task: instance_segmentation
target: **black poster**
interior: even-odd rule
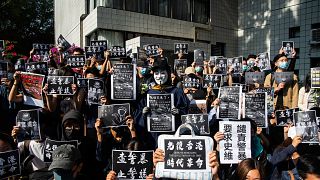
[[[48,89],[48,95],[72,95],[73,93],[72,88],[72,84],[74,84],[74,77],[72,76],[49,76],[47,77]]]
[[[88,104],[99,104],[99,96],[100,98],[103,94],[104,96],[104,82],[102,80],[96,79],[89,79],[88,82]]]
[[[135,65],[128,63],[118,63],[113,66],[113,73],[111,79],[111,99],[114,100],[135,100],[136,98],[136,65]]]
[[[318,132],[318,127],[316,121],[316,111],[312,110],[308,111],[304,111],[294,112],[294,125],[296,129],[296,135],[301,136],[302,138],[302,143],[314,143],[318,144],[319,143]]]
[[[257,57],[259,63],[258,64],[259,69],[262,71],[266,70],[270,70],[271,68],[269,56],[267,52],[263,53],[259,53]]]
[[[123,126],[127,126],[126,123],[126,118],[130,113],[130,104],[128,103],[124,104],[116,104],[99,106],[98,109],[98,118],[100,118],[103,122],[104,127],[110,127]]]
[[[177,73],[179,77],[180,76],[184,74],[185,70],[187,67],[187,59],[175,59],[174,64],[174,69]]]
[[[101,46],[105,47],[106,50],[107,48],[108,41],[106,40],[92,40],[94,41],[90,41],[90,46]]]
[[[48,68],[48,76],[58,76],[59,74],[59,69],[52,68]]]
[[[16,71],[25,71],[25,60],[21,58],[17,60],[14,66]]]
[[[165,158],[164,156],[165,162],[164,169],[169,170],[173,169],[180,170],[205,170],[207,162],[206,157],[206,151],[205,140],[203,139],[164,139],[164,141],[166,149],[164,150],[165,154]]]
[[[228,59],[226,58],[217,58],[216,60],[216,64],[215,62],[217,69],[218,67],[218,71],[217,74],[227,74],[227,65]]]
[[[188,114],[206,114],[207,112],[207,105],[206,100],[198,100],[192,99],[194,100],[190,101],[188,112]]]
[[[173,94],[147,94],[147,105],[151,110],[151,115],[147,117],[148,127],[148,131],[153,132],[170,132],[175,131],[175,118],[171,113],[171,111],[174,105],[174,98]]]
[[[316,67],[318,68],[311,68],[311,87],[314,88],[320,88],[320,67]]]
[[[8,63],[6,62],[0,62],[0,78],[7,78],[8,76]]]
[[[148,175],[153,173],[153,151],[139,151],[119,150],[113,150],[112,153],[112,170],[116,172],[118,180],[119,179],[134,179],[145,180]]]
[[[292,41],[282,41],[282,47],[284,52],[288,59],[289,58],[293,58],[293,56],[294,42]]]
[[[218,111],[218,118],[225,119],[240,119],[240,100],[241,86],[234,86],[228,87],[224,86],[226,87],[221,87],[219,93],[219,97],[221,101],[220,104]]]
[[[293,81],[293,72],[274,72],[274,78],[276,83],[279,84],[283,82],[286,83],[292,83]]]
[[[266,99],[267,97],[267,93],[247,93],[245,94],[244,103],[245,112],[244,110],[244,116],[250,118],[255,121],[258,127],[267,127],[268,125],[267,118],[268,120],[267,111],[267,103]]]
[[[153,44],[149,45],[144,45],[143,48],[146,52],[146,55],[149,56],[157,56],[159,55],[158,48],[160,48],[160,45],[158,44]]]
[[[201,86],[201,82],[199,78],[195,78],[187,76],[184,76],[183,80],[183,84],[184,88],[195,88],[199,89]]]
[[[127,57],[125,48],[120,46],[112,46],[112,48],[110,50],[110,54],[109,58],[112,59],[125,58]]]
[[[143,62],[147,60],[146,50],[142,48],[138,47],[137,48],[137,57],[138,61],[142,62],[141,61]]]
[[[46,139],[45,141],[44,158],[44,162],[49,163],[53,162],[52,161],[52,154],[55,149],[60,146],[65,144],[69,144],[75,146],[77,149],[78,147],[78,142],[77,140],[65,141],[57,141],[49,139]]]
[[[4,152],[0,152],[0,179],[5,179],[13,176],[20,175],[21,171],[20,160],[20,154],[18,148],[17,150],[13,150]]]
[[[206,114],[189,114],[187,115],[182,115],[181,118],[182,123],[189,123],[195,125],[195,126],[200,134],[201,135],[205,135],[210,134],[209,123],[208,119],[208,115]]]
[[[188,45],[189,47],[188,43],[174,43],[174,53],[177,54],[181,53],[186,54],[188,54]]]
[[[64,48],[64,50],[68,50],[71,46],[69,42],[60,34],[60,35],[57,40],[58,47],[59,46],[65,47]]]
[[[39,119],[39,110],[37,109],[33,109],[35,110],[20,110],[17,115],[16,118],[16,125],[20,127],[21,129],[21,131],[18,136],[18,141],[20,142],[24,140],[37,140],[41,139]]]
[[[75,56],[68,56],[67,59],[67,65],[68,65],[73,68],[82,67],[85,65],[85,56],[83,55],[79,55]]]
[[[80,89],[81,88],[87,89],[88,87],[88,79],[86,78],[77,78],[77,85]]]
[[[228,58],[227,60],[227,64],[228,68],[233,68],[233,73],[236,74],[240,74],[242,71],[242,63],[243,57],[235,57],[231,58]]]
[[[219,89],[223,84],[223,75],[211,74],[205,74],[203,80],[203,88],[213,87],[211,88],[215,89]]]
[[[251,85],[255,83],[260,84],[260,85],[264,84],[265,74],[264,72],[245,72],[245,83],[249,85]]]
[[[273,104],[274,96],[274,88],[259,88],[255,89],[255,92],[258,93],[265,93],[266,91],[267,95],[267,99],[266,97],[267,103],[267,111],[269,116],[271,116],[273,114],[274,110]]]
[[[293,124],[293,115],[295,111],[295,109],[288,109],[284,110],[279,110],[275,111],[275,115],[277,122],[277,126],[285,126],[291,124]]]
[[[104,53],[105,47],[103,46],[85,46],[85,55],[86,59],[94,57],[96,57],[97,60],[104,60]]]
[[[47,75],[48,73],[48,66],[47,62],[33,62],[29,63],[26,63],[25,66],[26,72],[33,72],[38,74]]]
[[[194,50],[194,61],[196,66],[204,66],[204,51],[203,51],[199,49],[195,49],[197,50]]]
[[[49,56],[49,53],[50,49],[54,46],[51,44],[42,44],[36,43],[32,45],[34,46],[33,47],[34,51],[33,50],[34,55],[45,56]]]

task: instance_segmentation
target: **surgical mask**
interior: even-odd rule
[[[103,65],[98,65],[96,68],[99,70],[101,70],[102,66]]]
[[[149,74],[149,69],[147,68],[142,68],[141,70],[141,74],[144,76],[148,74]]]
[[[199,66],[195,68],[195,72],[200,73],[198,72],[202,72],[203,68],[202,70],[202,67],[199,67]]]
[[[280,69],[288,69],[289,65],[289,63],[287,62],[281,62],[279,66]]]
[[[248,66],[246,65],[242,65],[242,69],[243,71],[247,71],[248,70]]]

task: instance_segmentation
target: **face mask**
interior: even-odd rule
[[[200,73],[198,72],[202,72],[202,68],[198,66],[198,67],[195,68],[195,72]]]
[[[281,62],[279,66],[280,69],[288,69],[289,65],[289,63],[287,62]]]
[[[155,72],[154,73],[154,78],[155,82],[159,85],[164,84],[167,82],[168,78],[168,72],[164,70],[159,70]]]
[[[249,61],[248,60],[247,65],[251,67],[254,66],[254,61]]]
[[[247,65],[243,65],[242,68],[243,71],[247,71],[248,70],[248,66]]]
[[[80,137],[80,130],[66,128],[64,129],[65,131],[65,135],[67,140],[78,140]]]
[[[144,76],[148,74],[149,72],[148,68],[142,68],[141,70],[141,74]]]
[[[96,68],[99,70],[101,70],[102,66],[103,65],[98,65]]]

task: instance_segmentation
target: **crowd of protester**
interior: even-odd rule
[[[181,123],[180,115],[188,114],[190,101],[205,99],[207,103],[207,112],[210,124],[210,137],[214,139],[214,147],[209,155],[209,164],[212,169],[212,178],[217,179],[307,179],[320,179],[320,157],[319,144],[309,144],[301,143],[301,136],[288,137],[288,129],[294,124],[287,124],[283,127],[276,126],[274,114],[268,117],[268,128],[257,127],[256,123],[248,118],[243,118],[238,121],[251,121],[251,158],[246,159],[237,164],[226,165],[219,162],[219,142],[225,138],[223,132],[219,132],[219,119],[217,119],[217,112],[220,102],[218,95],[214,93],[212,87],[204,88],[198,87],[184,88],[182,79],[163,55],[163,50],[159,47],[157,56],[149,56],[146,60],[137,62],[137,99],[130,101],[115,101],[110,99],[111,76],[113,72],[113,63],[109,58],[110,52],[105,50],[103,62],[92,56],[83,68],[72,68],[66,65],[66,57],[64,52],[74,55],[83,55],[84,51],[80,48],[74,48],[69,52],[60,46],[50,50],[49,68],[59,69],[59,76],[72,76],[76,73],[80,73],[83,78],[98,78],[104,81],[105,87],[105,93],[99,97],[100,104],[88,104],[86,100],[87,94],[86,90],[78,88],[75,83],[72,87],[73,95],[68,96],[48,95],[48,86],[45,81],[42,92],[45,106],[40,111],[40,130],[42,139],[17,142],[17,138],[22,128],[16,125],[16,117],[19,110],[25,110],[38,108],[24,104],[20,77],[21,69],[14,68],[17,60],[7,59],[4,55],[2,62],[9,62],[9,72],[13,75],[1,79],[0,94],[0,153],[15,149],[20,149],[22,170],[21,175],[10,178],[35,179],[117,179],[117,174],[112,169],[112,150],[154,150],[153,159],[154,171],[157,163],[165,161],[163,149],[158,148],[157,139],[161,133],[148,132],[146,118],[150,113],[150,109],[147,105],[147,94],[154,94],[169,93],[174,95],[174,106],[170,111],[175,117],[175,127],[179,127]],[[310,87],[310,76],[307,77],[303,86],[299,85],[298,78],[295,74],[292,82],[276,84],[270,72],[265,78],[264,87],[274,87],[274,110],[298,108],[303,111],[313,109],[318,111],[319,105],[315,99],[319,96],[318,92]],[[131,113],[126,118],[126,126],[107,128],[103,128],[103,121],[98,118],[98,106],[122,103],[130,103]],[[234,83],[244,83],[245,72],[259,72],[256,55],[251,54],[242,61],[242,74],[236,76],[233,72],[233,67],[229,67],[223,86],[230,86]],[[71,145],[64,145],[55,149],[51,165],[44,162],[43,155],[45,146],[44,142],[46,138],[62,141],[78,140],[78,149]],[[187,67],[183,75],[203,81],[203,74],[211,74],[220,73],[218,68],[205,61],[203,66],[198,66],[194,63]],[[271,62],[272,72],[294,71],[295,59],[288,60],[281,49]],[[132,58],[120,59],[124,63],[132,63]],[[145,179],[157,179],[153,174],[149,174]],[[31,51],[27,62],[32,62],[33,51]],[[179,59],[184,59],[183,54],[179,53]],[[249,86],[251,90],[259,86]],[[94,122],[94,126],[89,126],[90,122]]]

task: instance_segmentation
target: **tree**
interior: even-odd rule
[[[16,49],[18,53],[22,53],[27,55],[32,48],[32,43],[54,43],[54,4],[53,0],[4,0],[0,5],[0,39],[9,40],[18,42]]]

